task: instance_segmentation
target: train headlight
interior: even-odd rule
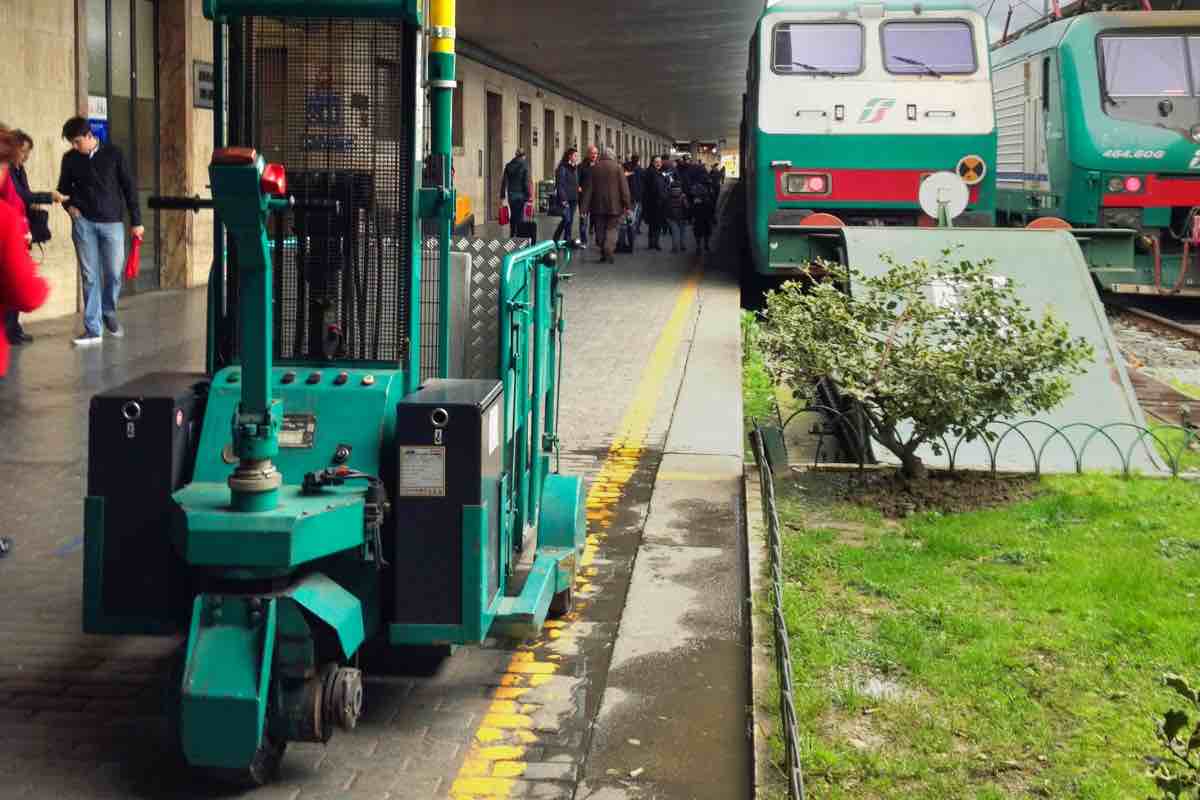
[[[1189,131],[1189,135],[1193,142],[1200,144],[1200,124],[1196,124],[1191,127]]]
[[[830,193],[832,184],[831,176],[825,174],[797,173],[787,173],[784,177],[784,188],[786,193],[790,195],[801,195],[824,194]]]
[[[1126,192],[1132,193],[1136,193],[1141,191],[1143,187],[1143,182],[1141,178],[1134,176],[1130,176],[1124,180],[1124,188]]]
[[[1124,189],[1124,182],[1122,178],[1118,177],[1111,177],[1108,182],[1108,191],[1111,193],[1121,193]]]

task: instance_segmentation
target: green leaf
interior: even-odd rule
[[[1185,728],[1188,724],[1188,716],[1186,712],[1172,709],[1165,714],[1161,727],[1162,733],[1167,742],[1171,742],[1176,740],[1179,732]]]
[[[1184,677],[1174,673],[1168,673],[1163,676],[1164,685],[1173,690],[1178,694],[1196,705],[1200,705],[1200,694],[1190,686],[1189,682]]]

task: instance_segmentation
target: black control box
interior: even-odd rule
[[[494,380],[431,380],[399,403],[397,414],[397,463],[393,489],[392,539],[390,559],[394,570],[393,593],[394,622],[402,624],[464,625],[463,591],[465,559],[479,559],[479,553],[467,553],[464,548],[463,507],[487,505],[488,531],[483,563],[472,566],[468,573],[485,577],[486,598],[494,597],[500,585],[499,543],[504,410],[502,384]]]
[[[87,580],[101,580],[100,617],[165,623],[187,617],[190,598],[184,565],[171,544],[172,519],[175,508],[171,494],[191,482],[208,388],[207,377],[197,373],[153,373],[93,397],[89,411],[88,496],[104,498],[103,548],[100,574],[87,574]]]

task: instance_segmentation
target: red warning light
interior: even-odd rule
[[[282,164],[273,163],[265,165],[260,184],[263,193],[273,196],[282,196],[287,194],[287,185],[286,170]]]
[[[1141,178],[1135,176],[1127,177],[1124,183],[1124,187],[1127,192],[1136,193],[1141,191],[1143,184]]]

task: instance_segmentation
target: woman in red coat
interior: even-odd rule
[[[0,313],[12,310],[27,312],[35,310],[43,304],[49,293],[48,283],[36,273],[36,267],[27,248],[26,235],[28,231],[26,219],[9,202],[0,202]],[[19,139],[10,130],[0,127],[0,187],[8,187],[10,183],[9,168],[20,145]],[[0,336],[0,378],[7,373],[9,361],[9,344],[5,337]]]

